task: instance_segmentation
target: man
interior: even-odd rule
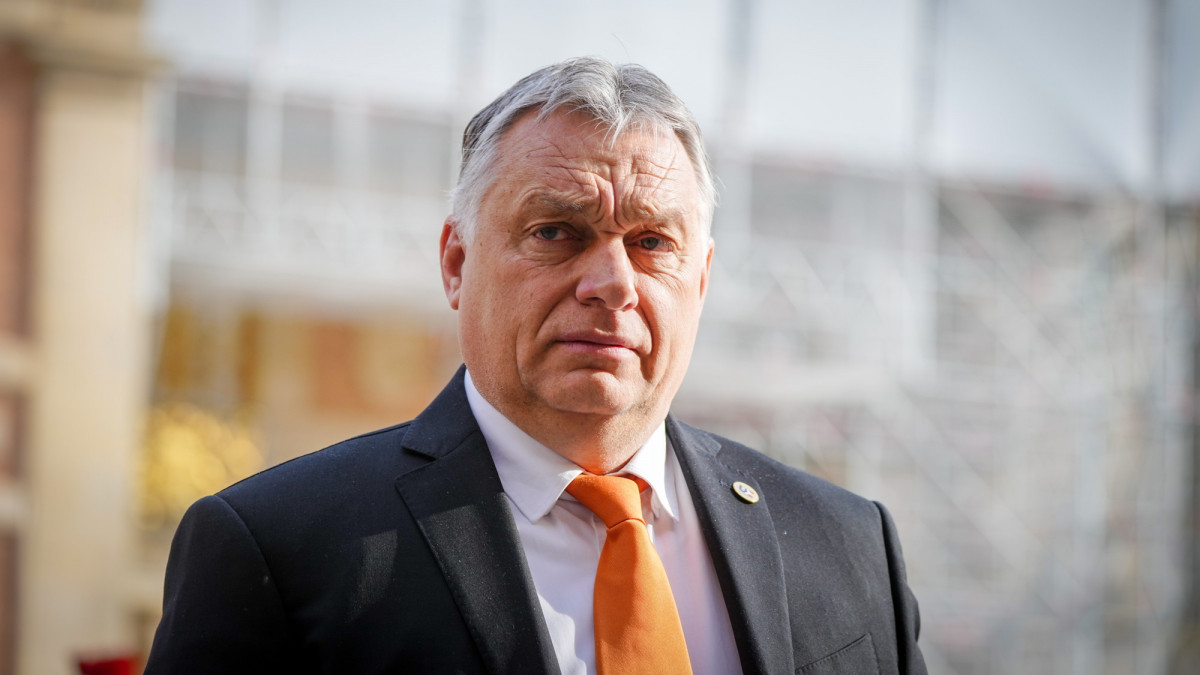
[[[458,311],[464,368],[418,418],[283,464],[196,503],[181,522],[168,564],[164,610],[146,672],[476,672],[922,673],[916,604],[908,589],[895,530],[885,509],[728,440],[685,426],[667,413],[691,355],[710,270],[713,181],[695,121],[662,81],[640,67],[576,58],[538,71],[520,81],[475,117],[465,132],[461,176],[441,238],[441,272],[450,306]]]

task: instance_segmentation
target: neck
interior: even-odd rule
[[[591,473],[600,475],[619,470],[639,451],[665,419],[669,406],[665,401],[655,405],[635,406],[613,414],[575,412],[549,407],[536,400],[512,400],[501,392],[493,390],[472,377],[470,382],[475,391],[484,401],[530,437],[571,462]]]
[[[642,448],[662,420],[625,419],[628,414],[615,417],[607,417],[570,413],[563,413],[558,420],[521,420],[509,417],[519,427],[539,442],[590,473],[601,475],[619,470]]]

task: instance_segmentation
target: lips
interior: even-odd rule
[[[638,352],[635,341],[617,335],[603,334],[590,331],[581,331],[568,333],[558,337],[555,342],[575,352],[612,356],[617,357],[630,355]]]
[[[629,349],[633,349],[632,342],[616,335],[608,335],[591,332],[578,332],[574,333],[569,333],[558,338],[557,342],[580,342],[591,343],[604,346],[621,347]]]

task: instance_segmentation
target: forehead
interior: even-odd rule
[[[496,188],[504,190],[506,198],[517,202],[537,200],[555,202],[554,195],[577,202],[583,199],[620,202],[623,208],[648,209],[668,208],[673,211],[694,211],[699,203],[699,192],[694,169],[685,149],[673,132],[642,125],[631,127],[615,135],[604,125],[581,113],[555,111],[541,120],[534,111],[524,114],[504,135],[498,145]]]

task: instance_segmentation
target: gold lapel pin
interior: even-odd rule
[[[750,504],[754,504],[758,502],[760,498],[758,492],[752,487],[745,482],[737,481],[732,484],[732,491],[737,497],[746,503]]]

